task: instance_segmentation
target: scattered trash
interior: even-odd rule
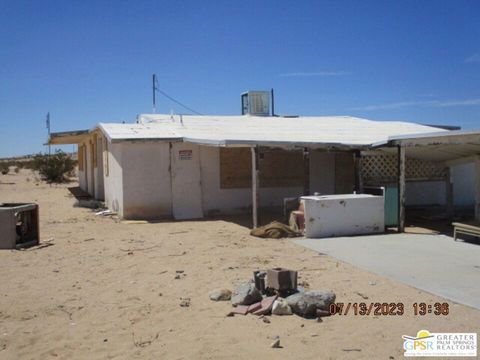
[[[376,283],[375,281],[369,281],[369,285],[373,286],[377,284]]]
[[[263,238],[273,238],[277,239],[280,238],[293,237],[297,237],[302,236],[301,233],[294,230],[289,226],[284,224],[277,221],[270,222],[270,224],[260,227],[251,230],[250,235]]]
[[[280,343],[280,337],[278,336],[276,336],[270,346],[272,348],[281,348]]]
[[[149,222],[145,220],[121,220],[121,223],[124,224],[148,224]],[[117,215],[114,213],[110,214],[113,215]]]
[[[254,271],[254,277],[255,283],[251,281],[240,283],[232,293],[227,289],[218,289],[212,290],[209,294],[210,299],[214,301],[228,300],[230,298],[233,308],[227,315],[228,316],[253,314],[259,316],[266,324],[271,322],[265,315],[290,315],[295,314],[307,318],[317,318],[320,323],[322,317],[330,316],[330,305],[336,300],[336,294],[329,290],[309,291],[297,285],[297,271],[290,270],[283,268],[275,268],[264,271]],[[179,279],[184,270],[178,270],[175,278]]]
[[[355,292],[355,294],[359,295],[361,297],[366,300],[368,299],[368,296],[364,294],[359,292]]]
[[[103,216],[116,215],[117,213],[112,211],[108,209],[104,210],[102,210],[98,212],[95,213],[96,216]]]
[[[215,289],[209,293],[209,298],[214,301],[227,301],[231,299],[232,293],[230,290],[226,289]]]
[[[316,311],[316,315],[319,320],[322,316],[323,317],[331,316],[331,312],[330,311],[317,309]]]
[[[175,279],[181,279],[187,275],[184,272],[184,270],[176,270],[176,274],[174,278]]]

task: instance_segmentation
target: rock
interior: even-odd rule
[[[307,291],[296,293],[286,298],[287,303],[291,308],[294,313],[303,317],[315,317],[317,314],[317,310],[329,311],[330,305],[335,301],[336,295],[331,291]]]
[[[231,301],[233,306],[242,305],[249,305],[253,304],[262,300],[262,296],[259,290],[255,287],[254,283],[249,282],[245,283],[239,285],[234,291],[231,297]]]
[[[278,348],[282,347],[280,345],[280,340],[279,336],[276,336],[270,346],[272,348]]]
[[[278,298],[273,304],[272,310],[272,314],[275,315],[292,315],[292,310],[286,300],[282,298]]]
[[[232,292],[230,290],[226,289],[215,289],[209,293],[209,298],[214,301],[227,301],[231,299]]]
[[[189,298],[180,298],[181,302],[180,303],[180,307],[189,307],[190,305],[191,299]]]
[[[267,317],[263,317],[262,320],[264,323],[270,323],[270,321]]]

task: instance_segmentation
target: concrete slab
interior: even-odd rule
[[[449,299],[459,303],[480,309],[480,246],[460,241],[455,242],[452,238],[444,235],[426,234],[383,234],[365,236],[294,240],[295,243],[332,256],[338,259],[372,272]]]

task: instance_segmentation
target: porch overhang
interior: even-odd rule
[[[69,144],[78,144],[84,141],[88,136],[90,132],[89,130],[78,130],[74,131],[59,132],[51,133],[49,139],[48,144],[68,145]]]

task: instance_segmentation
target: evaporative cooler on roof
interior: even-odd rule
[[[268,116],[270,113],[270,91],[249,91],[241,94],[242,112],[242,116],[247,114],[257,116]]]

